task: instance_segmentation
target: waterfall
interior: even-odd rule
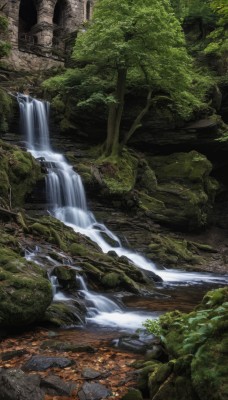
[[[103,252],[115,251],[118,256],[125,256],[134,264],[142,269],[152,271],[159,276],[166,282],[191,282],[216,281],[220,279],[211,274],[188,272],[177,270],[158,269],[154,263],[137,253],[123,247],[118,237],[113,233],[103,224],[97,222],[94,215],[88,210],[84,188],[80,177],[67,162],[61,154],[54,152],[51,148],[49,137],[48,119],[49,115],[49,104],[32,98],[26,95],[18,94],[18,101],[20,106],[22,130],[26,136],[27,147],[34,157],[45,161],[47,169],[46,187],[47,193],[47,198],[50,205],[50,213],[65,224],[72,227],[75,231],[85,235],[98,244]],[[116,242],[116,247],[111,246],[103,237],[103,233]]]

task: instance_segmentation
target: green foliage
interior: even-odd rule
[[[228,7],[227,3],[222,0],[212,0],[210,4],[212,10],[217,18],[217,25],[216,29],[212,31],[208,37],[210,42],[205,49],[205,53],[208,54],[213,53],[218,55],[227,57],[228,51],[228,32],[227,28],[228,20]]]
[[[11,47],[9,43],[4,40],[0,39],[0,58],[1,58],[8,55]],[[6,17],[0,14],[0,35],[2,36],[7,33],[8,25],[8,21]]]
[[[143,325],[149,333],[150,333],[156,336],[161,336],[162,334],[162,330],[161,325],[159,320],[151,320],[147,319],[143,324]]]
[[[210,1],[208,0],[171,0],[171,4],[175,12],[175,13],[179,19],[183,20],[187,17],[188,18],[201,18],[204,23],[206,23],[210,22],[214,20],[214,16],[212,11],[210,7]]]

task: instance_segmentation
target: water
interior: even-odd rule
[[[103,224],[97,222],[93,213],[88,210],[84,188],[80,177],[66,161],[62,155],[51,150],[48,125],[49,107],[48,103],[33,99],[28,96],[19,94],[18,99],[20,107],[22,129],[26,135],[27,147],[34,157],[44,161],[47,169],[46,186],[48,202],[50,206],[50,213],[65,224],[73,228],[75,232],[85,235],[98,244],[104,253],[111,251],[115,251],[118,256],[125,256],[135,265],[140,268],[146,270],[151,271],[158,275],[166,282],[173,284],[191,284],[201,283],[205,281],[212,282],[224,281],[223,277],[216,276],[212,274],[188,272],[179,271],[179,270],[158,269],[155,264],[141,255],[128,249],[123,247],[118,237],[113,233]],[[91,302],[94,307],[88,307],[89,316],[88,321],[103,325],[135,326],[137,321],[145,320],[145,316],[137,314],[135,319],[135,313],[127,313],[122,310],[114,303],[106,297],[90,293],[84,286],[81,290],[87,302]],[[104,232],[107,237],[115,241],[115,246],[110,245],[103,237]]]

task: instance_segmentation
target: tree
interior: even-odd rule
[[[224,71],[227,72],[228,54],[228,33],[227,29],[228,23],[228,5],[226,1],[222,0],[211,0],[210,6],[214,13],[217,17],[217,24],[215,30],[213,30],[209,36],[210,42],[206,48],[205,51],[206,54],[214,53],[224,58]]]
[[[109,74],[114,80],[115,91],[108,96],[108,110],[107,139],[105,145],[105,156],[116,155],[140,126],[143,117],[149,110],[152,104],[158,100],[153,96],[159,91],[176,104],[182,114],[188,114],[193,104],[199,105],[199,101],[191,91],[191,87],[193,78],[192,61],[188,55],[185,46],[185,41],[180,24],[175,16],[169,0],[99,0],[95,8],[92,22],[85,31],[80,33],[76,41],[74,52],[74,58],[79,62],[96,66],[98,75],[104,73]],[[136,117],[128,132],[121,136],[120,131],[121,120],[123,115],[126,86],[133,79],[139,82],[147,91],[147,96],[144,107]]]

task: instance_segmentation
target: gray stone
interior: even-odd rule
[[[98,371],[91,368],[85,368],[84,370],[83,368],[82,374],[85,379],[95,379],[101,376],[101,373]]]
[[[49,368],[64,368],[70,366],[74,364],[74,361],[71,360],[63,357],[51,357],[33,356],[26,363],[22,368],[25,371],[30,371],[28,370],[35,371],[41,371],[45,370]]]
[[[111,391],[105,387],[105,386],[98,383],[90,383],[86,382],[83,386],[81,390],[78,394],[80,400],[99,400],[104,399],[111,395]]]
[[[62,379],[55,375],[51,375],[49,376],[41,379],[41,387],[45,392],[47,394],[52,395],[67,396],[71,396],[72,392],[76,387],[76,385],[72,383],[67,382],[67,383],[62,380]]]
[[[29,400],[33,399],[38,400],[44,400],[44,395],[39,386],[40,384],[40,377],[37,375],[27,376],[22,370],[16,369],[10,369],[6,370],[4,369],[0,369],[0,400]]]

